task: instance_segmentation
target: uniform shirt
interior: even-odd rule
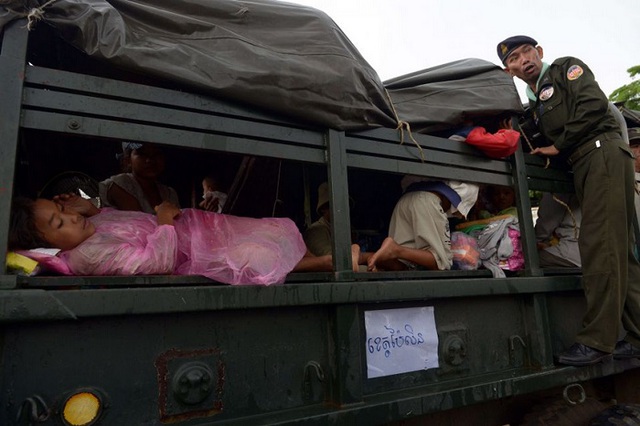
[[[570,154],[572,150],[606,132],[614,131],[619,132],[619,128],[614,116],[609,110],[609,101],[596,82],[593,74],[586,64],[574,57],[564,57],[554,61],[538,83],[535,103],[533,108],[534,118],[542,134],[563,154]]]

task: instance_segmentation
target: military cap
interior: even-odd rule
[[[635,127],[637,128],[630,128],[627,130],[629,139],[629,144],[632,145],[639,145],[640,143],[640,127]]]
[[[529,45],[535,46],[538,44],[537,41],[530,37],[522,35],[516,35],[508,38],[501,42],[497,46],[497,52],[500,59],[503,64],[513,50],[517,48],[522,45],[531,44]]]

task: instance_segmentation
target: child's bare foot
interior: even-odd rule
[[[359,266],[360,252],[361,250],[359,245],[357,244],[352,244],[351,248],[352,264],[352,268],[354,272],[358,272],[359,270]]]

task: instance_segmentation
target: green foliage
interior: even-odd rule
[[[632,79],[635,80],[630,83],[614,90],[609,96],[609,100],[615,102],[624,102],[624,106],[633,110],[640,110],[640,80],[633,79],[639,75],[640,75],[640,65],[638,65],[628,69],[627,71]]]

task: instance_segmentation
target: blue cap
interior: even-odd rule
[[[460,195],[453,189],[442,181],[419,181],[413,183],[409,185],[405,191],[405,193],[419,191],[423,191],[436,192],[442,195],[448,199],[453,206],[457,208],[461,201]]]
[[[497,46],[497,52],[500,59],[503,65],[510,54],[517,48],[523,45],[528,45],[537,46],[537,41],[530,37],[522,35],[516,35],[508,38],[501,42]]]

